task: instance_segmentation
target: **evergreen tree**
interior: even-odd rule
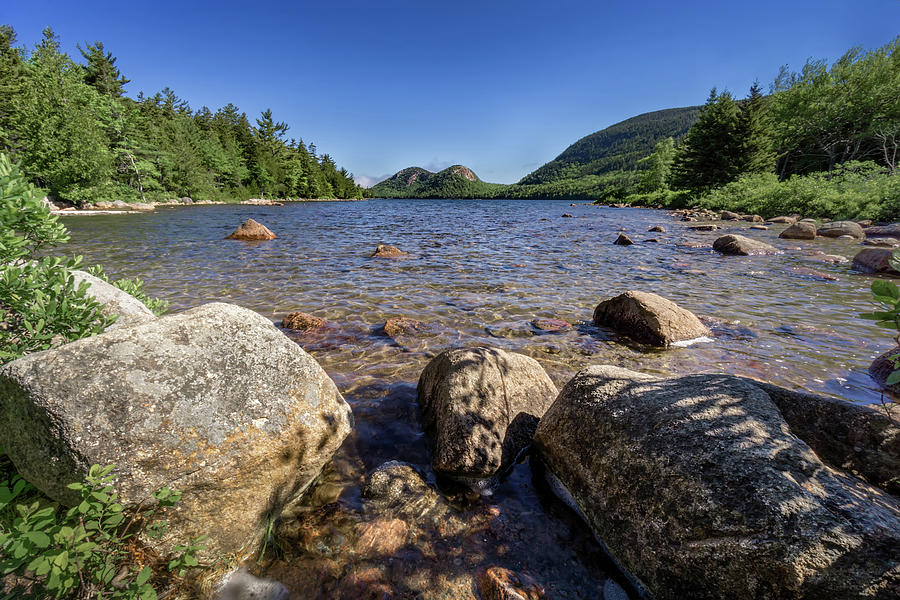
[[[15,109],[15,100],[21,95],[24,78],[24,71],[23,60],[21,51],[13,46],[16,41],[16,34],[13,28],[3,24],[0,28],[0,151],[14,151],[16,136],[13,128],[12,119]]]
[[[104,46],[102,42],[97,41],[93,44],[88,44],[85,50],[78,46],[80,52],[86,61],[84,68],[84,81],[102,94],[119,97],[123,94],[123,86],[131,81],[120,75],[119,69],[115,66],[116,58],[109,52],[105,52]]]
[[[775,156],[772,147],[772,134],[766,112],[765,99],[757,80],[751,87],[747,98],[741,106],[741,115],[742,125],[740,133],[742,140],[742,157],[740,167],[741,173],[770,173],[774,171],[775,163]]]
[[[742,118],[740,108],[728,91],[719,93],[713,88],[695,123],[684,138],[675,158],[672,170],[672,182],[674,188],[698,191],[706,190],[721,186],[733,180],[740,174],[743,163]]]
[[[663,191],[669,189],[670,172],[676,155],[674,140],[671,136],[657,143],[652,154],[638,162],[646,164],[647,168],[643,172],[640,180],[639,189],[643,192],[650,192]]]

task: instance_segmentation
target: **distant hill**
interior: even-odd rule
[[[420,167],[409,167],[370,188],[369,193],[373,197],[398,198],[488,198],[497,196],[506,186],[500,184],[488,183],[479,179],[471,169],[461,165],[454,165],[436,173]]]
[[[519,185],[534,185],[550,183],[566,179],[575,179],[589,175],[601,175],[618,171],[631,171],[637,169],[637,162],[650,154],[658,141],[668,137],[681,138],[696,120],[700,106],[667,109],[641,114],[618,123],[580,139],[568,147],[557,157],[522,179]]]

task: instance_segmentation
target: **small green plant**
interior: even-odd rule
[[[124,278],[112,281],[106,273],[101,265],[95,265],[85,270],[90,274],[107,282],[137,299],[150,309],[156,316],[161,316],[168,310],[169,302],[165,300],[149,296],[143,291],[143,281],[138,278]]]
[[[156,507],[145,510],[138,509],[129,520],[112,484],[114,467],[93,465],[83,483],[70,483],[69,488],[79,493],[80,502],[67,510],[48,500],[17,475],[0,483],[0,576],[14,574],[29,582],[32,597],[79,598],[122,600],[156,600],[157,594],[151,582],[154,572],[150,565],[134,564],[133,540],[139,533],[158,538],[165,533],[165,524],[151,519],[159,507],[172,506],[180,500],[180,492],[164,488],[155,493]],[[175,555],[168,564],[168,570],[182,578],[188,569],[200,565],[196,555],[203,548],[202,537],[174,548]]]
[[[881,305],[882,310],[869,313],[863,313],[859,317],[875,321],[878,326],[892,330],[898,350],[889,357],[895,370],[885,380],[885,385],[890,386],[900,383],[900,290],[897,285],[890,281],[883,279],[876,279],[871,286],[874,301]],[[893,251],[889,264],[896,270],[900,271],[900,249]]]

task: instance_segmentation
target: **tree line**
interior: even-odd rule
[[[798,73],[783,67],[766,96],[756,82],[745,99],[738,100],[729,92],[712,90],[695,123],[677,146],[672,138],[661,141],[644,161],[640,179],[625,200],[633,203],[678,206],[692,204],[736,208],[754,206],[760,210],[782,211],[791,207],[791,197],[809,196],[807,203],[797,200],[797,206],[831,215],[893,219],[900,217],[900,185],[896,176],[900,137],[900,36],[883,47],[869,51],[854,47],[829,67],[824,60],[809,60]],[[831,200],[813,200],[815,195]]]
[[[32,50],[16,46],[16,33],[11,26],[0,26],[0,150],[10,154],[33,184],[58,197],[80,204],[108,200],[146,201],[185,196],[200,200],[240,200],[256,197],[281,198],[360,198],[364,192],[345,168],[339,168],[329,154],[318,155],[315,145],[298,138],[287,138],[288,125],[275,119],[268,109],[252,122],[245,113],[230,103],[214,112],[205,106],[195,111],[169,87],[152,95],[138,94],[135,99],[125,95],[124,86],[129,83],[116,66],[116,58],[99,41],[80,48],[80,63],[61,51],[58,37],[47,27],[40,42]]]

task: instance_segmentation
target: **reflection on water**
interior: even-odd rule
[[[471,575],[493,563],[529,573],[560,598],[593,598],[608,570],[580,523],[534,486],[528,465],[520,465],[490,498],[456,504],[439,518],[414,520],[390,531],[402,542],[389,557],[360,554],[361,527],[371,521],[358,499],[364,474],[386,460],[405,460],[427,472],[428,455],[416,418],[415,381],[429,359],[442,350],[459,345],[489,344],[536,357],[559,386],[587,364],[612,364],[651,373],[727,372],[872,404],[880,395],[864,370],[891,343],[886,333],[856,316],[869,309],[871,277],[852,273],[848,266],[809,258],[816,251],[852,258],[859,244],[844,240],[788,241],[776,237],[784,226],[748,231],[749,223],[727,224],[725,231],[695,232],[662,211],[604,208],[557,201],[370,201],[359,203],[300,203],[277,207],[223,206],[163,208],[149,214],[66,219],[73,236],[65,251],[84,255],[87,264],[102,263],[113,277],[143,277],[147,292],[167,299],[175,311],[213,301],[233,302],[276,320],[298,309],[327,319],[332,326],[320,333],[291,335],[325,367],[353,407],[357,426],[309,503],[304,540],[284,549],[268,569],[294,588],[297,597],[360,597],[386,587],[398,597],[475,597]],[[703,316],[715,334],[713,342],[664,351],[647,349],[590,325],[592,310],[600,300],[629,289],[656,292]],[[723,257],[709,247],[718,235],[737,231],[785,250],[777,256]],[[279,235],[274,241],[247,243],[222,239],[249,216],[265,224]],[[391,316],[404,316],[429,324],[427,334],[389,339],[378,328]],[[530,323],[535,318],[563,319],[576,325],[567,331],[543,333]],[[394,244],[411,255],[403,259],[374,259],[369,256],[378,243]],[[621,227],[638,243],[627,247],[612,245]],[[652,225],[664,225],[669,233],[644,234]],[[660,243],[640,243],[651,236]]]

